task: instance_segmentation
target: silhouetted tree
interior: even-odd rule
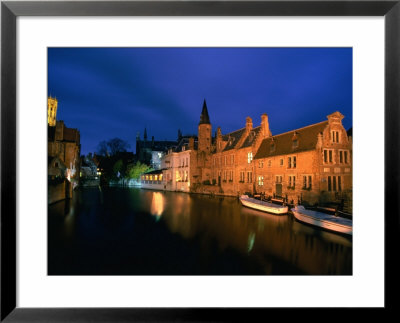
[[[98,144],[97,151],[98,155],[103,156],[107,156],[109,155],[108,150],[107,142],[106,141],[102,141]]]
[[[127,150],[130,146],[127,142],[119,138],[114,138],[107,141],[101,141],[98,146],[97,151],[98,154],[104,156],[113,156],[120,152],[126,152]]]

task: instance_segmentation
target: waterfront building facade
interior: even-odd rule
[[[199,123],[197,141],[192,137],[182,137],[177,146],[169,148],[166,154],[161,158],[162,180],[161,189],[172,191],[237,196],[244,194],[260,194],[266,197],[279,197],[291,204],[301,203],[310,205],[336,203],[341,205],[342,209],[352,212],[352,139],[342,125],[343,115],[338,111],[327,116],[327,120],[273,136],[270,129],[268,115],[262,114],[260,126],[254,127],[251,117],[246,118],[245,127],[223,135],[220,126],[212,138],[212,129],[206,101],[204,101]],[[159,174],[157,180],[161,180]]]
[[[63,121],[57,121],[56,116],[58,104],[57,100],[50,97],[48,100],[48,184],[48,202],[50,203],[67,198],[72,197],[72,190],[79,184],[80,164],[80,134],[78,130],[66,127]]]
[[[348,135],[342,124],[343,115],[339,112],[335,112],[327,116],[328,120],[284,133],[266,138],[262,142],[254,158],[255,186],[255,192],[271,196],[285,197],[289,202],[315,204],[335,202],[348,203],[347,208],[351,210],[352,186],[352,139]]]
[[[352,139],[347,133],[342,124],[343,115],[339,112],[335,112],[327,116],[327,120],[277,135],[272,135],[267,114],[262,114],[260,126],[254,127],[251,117],[247,117],[244,128],[225,134],[218,127],[215,137],[211,137],[211,124],[206,103],[204,101],[198,129],[198,147],[191,156],[190,171],[192,179],[190,191],[196,193],[205,193],[237,196],[248,193],[253,194],[262,194],[266,197],[280,197],[293,204],[299,203],[318,204],[341,203],[350,212],[352,208]]]
[[[160,190],[164,190],[164,188],[163,171],[159,169],[158,170],[154,170],[141,175],[140,180],[141,178],[140,184],[142,188],[149,189]]]
[[[190,192],[191,183],[193,183],[193,175],[191,172],[193,161],[193,157],[196,153],[195,148],[195,137],[185,137],[180,140],[178,147],[170,148],[162,160],[162,164],[164,185],[164,189],[170,191]]]
[[[254,158],[263,139],[271,136],[267,115],[263,114],[261,118],[261,125],[253,129],[253,123],[250,117],[246,117],[246,127],[227,134],[223,136],[219,127],[217,131],[214,149],[212,156],[212,183],[221,187],[221,192],[225,195],[239,195],[245,193],[253,193],[255,190],[255,185]]]

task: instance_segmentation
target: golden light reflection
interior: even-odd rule
[[[165,199],[163,194],[159,192],[153,192],[153,194],[151,206],[151,213],[152,215],[161,216],[164,210],[165,203]]]

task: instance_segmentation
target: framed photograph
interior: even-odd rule
[[[1,5],[1,139],[1,320],[6,322],[29,321],[81,322],[92,321],[243,320],[266,309],[333,308],[373,308],[391,310],[394,306],[390,291],[398,283],[392,262],[399,226],[397,214],[398,192],[399,24],[400,4],[396,1],[88,1],[3,1]]]

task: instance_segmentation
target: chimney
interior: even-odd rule
[[[246,120],[246,132],[248,133],[253,129],[253,125],[252,120],[250,117],[247,117]]]
[[[261,117],[261,126],[263,138],[266,138],[270,136],[271,134],[269,127],[268,115],[265,112]]]
[[[221,138],[222,136],[221,129],[219,126],[217,129],[217,138]]]

